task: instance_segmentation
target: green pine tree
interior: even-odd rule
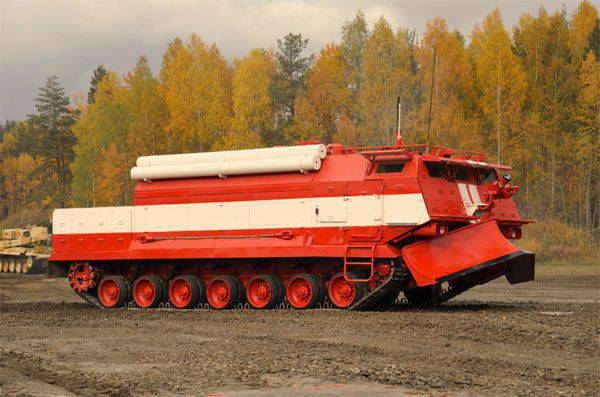
[[[94,103],[94,97],[97,90],[97,86],[98,84],[108,72],[103,65],[99,65],[94,69],[92,77],[90,81],[90,88],[88,92],[88,98],[87,100],[88,104]]]
[[[74,158],[73,146],[77,143],[71,128],[75,121],[74,114],[69,107],[69,100],[65,93],[56,76],[52,75],[46,79],[44,86],[39,88],[39,93],[35,101],[36,113],[28,115],[28,124],[35,134],[36,138],[32,143],[31,154],[42,158],[41,166],[39,171],[44,181],[44,187],[43,192],[52,206],[64,207],[68,196],[71,178],[70,165]]]
[[[308,43],[308,39],[304,39],[301,34],[295,34],[289,33],[282,39],[277,39],[277,49],[275,53],[275,57],[277,62],[277,72],[275,76],[275,81],[272,90],[273,101],[278,105],[277,118],[277,125],[280,136],[277,142],[271,142],[271,144],[283,143],[283,130],[292,122],[294,115],[294,106],[298,92],[304,89],[306,77],[313,60],[313,55],[307,56],[302,55]]]

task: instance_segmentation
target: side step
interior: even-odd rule
[[[374,274],[375,250],[376,245],[347,245],[345,248],[343,270],[345,279],[350,282],[368,282],[373,278]],[[369,267],[369,277],[365,279],[359,278],[355,279],[348,277],[348,269],[353,266],[362,267],[362,268]],[[364,254],[368,257],[366,259]],[[360,255],[361,252],[364,255]]]

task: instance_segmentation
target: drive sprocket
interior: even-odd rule
[[[69,283],[74,291],[80,293],[87,292],[97,284],[97,275],[93,267],[88,263],[76,263],[70,267],[70,271],[68,275]]]

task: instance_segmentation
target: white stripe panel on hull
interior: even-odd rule
[[[418,194],[322,197],[213,203],[176,204],[122,207],[59,209],[54,211],[53,222],[54,234],[69,234],[180,231],[238,230],[276,228],[281,228],[396,225],[417,225],[429,221],[429,216],[422,195]]]

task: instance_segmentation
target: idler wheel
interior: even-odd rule
[[[291,306],[296,309],[313,309],[323,300],[325,287],[321,278],[312,274],[301,274],[294,276],[289,280],[286,290],[286,297]]]
[[[360,283],[346,280],[344,273],[340,272],[332,277],[329,281],[328,288],[327,288],[329,299],[334,306],[338,308],[348,308],[363,298],[366,292],[364,283]],[[348,273],[348,278],[358,278],[357,276],[350,273]]]
[[[246,287],[246,298],[251,307],[255,309],[270,309],[275,308],[277,304],[281,302],[282,298],[283,285],[278,277],[273,275],[259,275],[251,278]]]
[[[195,307],[200,302],[205,302],[205,287],[204,283],[200,277],[195,275],[180,275],[171,280],[169,284],[169,301],[172,307],[179,309],[189,309]]]
[[[165,294],[163,283],[160,276],[152,275],[147,276],[141,276],[134,282],[133,291],[133,298],[137,306],[143,308],[152,308],[156,307],[164,300]]]
[[[208,283],[206,289],[206,298],[210,306],[214,309],[220,310],[231,309],[239,302],[240,294],[239,286],[235,276],[229,275],[224,275],[222,276],[216,276],[211,278]]]
[[[125,277],[116,275],[114,276],[104,276],[101,280],[98,286],[98,298],[103,307],[110,308],[115,308],[122,307],[125,303],[129,294],[128,288],[128,284]]]

